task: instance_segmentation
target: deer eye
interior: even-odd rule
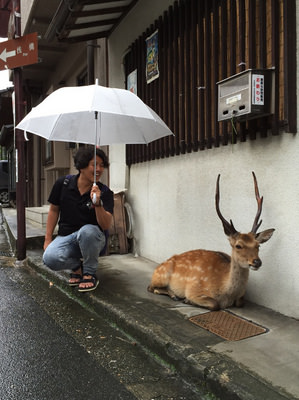
[[[242,246],[238,244],[235,246],[237,249],[242,249]]]

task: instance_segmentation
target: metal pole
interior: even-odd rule
[[[94,63],[94,47],[95,49],[96,41],[94,40],[89,40],[91,41],[87,41],[87,70],[88,74],[87,75],[88,85],[90,85],[94,84],[95,79],[94,76],[94,70],[95,72]]]
[[[26,258],[26,235],[25,212],[25,171],[24,164],[25,166],[24,136],[23,132],[18,129],[15,130],[16,164],[17,169],[16,174],[16,196],[17,218],[17,260],[23,260]],[[24,112],[23,111],[23,102],[22,79],[22,72],[21,68],[15,68],[14,71],[15,104],[15,126],[22,120]],[[15,15],[15,35],[21,37],[20,0],[14,0],[13,3]]]

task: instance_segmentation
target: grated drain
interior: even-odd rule
[[[250,321],[248,321],[235,315],[230,312],[224,311],[215,311],[202,314],[189,318],[190,321],[195,324],[229,341],[236,341],[259,335],[267,332],[267,329]]]

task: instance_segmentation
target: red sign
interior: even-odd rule
[[[38,62],[38,52],[37,37],[37,33],[32,33],[16,39],[9,40],[5,42],[0,42],[0,70],[12,69],[18,67],[33,64]]]

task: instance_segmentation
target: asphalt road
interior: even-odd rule
[[[45,312],[40,308],[36,302],[8,277],[1,267],[0,274],[0,350],[1,357],[0,366],[0,396],[1,400],[16,399],[44,400],[49,399],[125,399],[130,400],[136,398],[105,369],[99,365],[93,357],[71,337]]]
[[[9,249],[3,229],[0,224],[0,400],[69,400],[108,400],[126,399],[155,400],[193,400],[201,398],[190,387],[177,376],[170,366],[163,364],[161,360],[157,360],[130,337],[108,321],[68,296],[57,287],[53,286],[35,272],[25,266],[18,266],[15,259],[9,255]]]

